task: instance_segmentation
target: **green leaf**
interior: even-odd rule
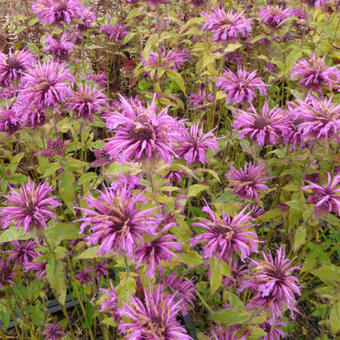
[[[180,88],[185,95],[186,93],[184,80],[182,76],[182,75],[175,71],[170,69],[167,69],[166,72],[170,79],[177,83],[177,84]]]
[[[216,257],[212,257],[210,260],[210,269],[211,273],[210,278],[210,286],[211,294],[214,294],[216,291],[220,286],[222,282],[222,267],[220,262]]]
[[[250,333],[250,339],[259,339],[265,337],[267,334],[267,332],[266,332],[261,328],[253,326],[251,326],[249,327]]]
[[[300,247],[300,246],[304,244],[306,239],[306,234],[307,232],[305,227],[303,226],[301,226],[297,228],[295,235],[293,249],[295,253]]]
[[[340,330],[340,301],[337,301],[332,307],[330,311],[330,324],[331,332],[335,334],[339,332]]]
[[[278,218],[282,217],[282,213],[279,209],[275,208],[266,212],[260,216],[259,215],[259,220],[263,221],[265,222],[270,221],[274,219],[278,219]]]
[[[198,184],[193,184],[195,185],[190,186],[188,190],[188,197],[194,197],[198,195],[201,192],[210,188],[208,187],[210,186]]]
[[[46,269],[46,277],[51,287],[54,291],[56,295],[56,298],[60,304],[64,305],[65,304],[66,292],[66,281],[65,269],[66,265],[65,263],[60,261],[56,263],[54,259],[50,259],[47,264]]]
[[[241,324],[247,321],[250,317],[250,312],[244,309],[238,308],[228,308],[230,309],[225,309],[214,313],[212,314],[212,318],[215,322],[219,322],[230,325]]]
[[[123,300],[127,302],[130,298],[130,295],[132,295],[135,293],[136,289],[136,281],[131,277],[127,277],[123,279],[122,279],[116,288],[118,301],[121,302]]]
[[[285,185],[282,189],[286,191],[295,192],[300,191],[300,187],[295,184],[290,183],[290,184]]]
[[[77,256],[75,258],[76,260],[85,259],[101,258],[102,256],[97,254],[98,251],[100,247],[100,245],[99,245],[87,249]]]
[[[11,316],[9,310],[8,312],[3,310],[1,310],[0,313],[0,319],[3,323],[5,331],[8,329],[9,324]]]
[[[55,163],[50,164],[47,169],[44,173],[43,177],[47,177],[53,174],[58,170],[62,167],[61,166],[59,162],[55,162]]]
[[[18,228],[13,226],[6,230],[1,233],[0,238],[0,242],[10,242],[18,240],[27,240],[33,237],[34,236],[32,231],[29,231],[29,232],[25,234],[24,232],[24,228],[22,227],[21,226],[19,230],[16,229]]]
[[[228,44],[226,48],[224,50],[225,53],[233,52],[235,51],[243,45],[239,43],[231,43],[229,44]]]
[[[319,278],[326,283],[334,281],[340,281],[340,267],[337,266],[333,264],[329,264],[327,265],[323,265],[319,268],[311,271],[313,275],[317,276]]]
[[[62,199],[64,200],[67,205],[71,205],[72,207],[72,201],[74,198],[74,185],[75,179],[73,173],[69,171],[65,171],[60,175],[59,188],[59,193]]]
[[[62,240],[72,240],[80,238],[79,232],[79,228],[76,226],[72,224],[62,223],[57,223],[57,224],[50,228],[44,231],[45,234],[48,240],[54,243],[54,245],[58,245]]]
[[[78,182],[80,185],[89,183],[94,180],[97,176],[98,175],[94,172],[88,172],[84,174],[80,177]]]
[[[85,321],[82,325],[82,328],[86,329],[92,326],[94,321],[97,314],[94,307],[92,303],[88,302],[86,306],[86,316]]]
[[[189,251],[188,253],[184,253],[178,254],[178,257],[186,264],[191,267],[199,265],[202,263],[202,257],[195,251]]]
[[[108,326],[117,327],[118,325],[118,321],[114,321],[112,317],[109,317],[105,319],[100,322]]]

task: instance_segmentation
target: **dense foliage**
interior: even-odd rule
[[[97,1],[57,0],[1,1],[0,72],[0,339],[92,339],[166,340],[207,339],[218,340],[251,339],[333,339],[340,332],[340,63],[340,3],[336,0],[267,1],[191,0],[103,0]]]

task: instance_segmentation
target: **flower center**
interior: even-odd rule
[[[13,57],[9,57],[8,59],[7,57],[6,63],[9,68],[17,70],[23,69],[22,68],[20,61],[17,58]]]
[[[268,123],[266,119],[262,117],[260,117],[255,120],[253,124],[255,128],[261,130],[268,125]]]
[[[148,140],[152,139],[153,135],[153,131],[152,131],[151,127],[145,126],[137,126],[136,128],[132,128],[129,132],[129,137],[135,141],[135,142],[140,141]]]

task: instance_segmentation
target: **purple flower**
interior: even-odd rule
[[[70,54],[73,48],[73,43],[69,40],[70,38],[68,34],[64,32],[61,37],[59,41],[55,39],[53,39],[49,34],[44,40],[44,41],[47,45],[44,49],[45,51],[49,51],[52,55],[54,60],[57,61],[65,61],[69,60]]]
[[[113,25],[106,23],[106,24],[100,27],[100,31],[106,34],[108,38],[109,39],[115,41],[116,43],[120,40],[124,38],[127,34],[128,32],[126,26],[116,23]]]
[[[33,238],[27,241],[14,241],[10,243],[11,245],[14,249],[12,249],[8,251],[5,252],[11,255],[8,256],[8,260],[11,260],[15,262],[19,262],[21,264],[25,264],[29,262],[35,258],[36,257],[40,255],[35,249],[37,248],[37,245]]]
[[[87,30],[91,28],[92,27],[92,23],[96,21],[96,16],[94,12],[92,11],[90,7],[84,7],[80,13],[79,14],[79,19],[80,23],[77,23],[75,26],[76,29],[82,32]]]
[[[310,185],[303,187],[302,190],[312,189],[312,196],[307,199],[312,203],[315,204],[315,212],[317,216],[319,216],[326,212],[332,212],[337,213],[340,217],[340,195],[337,193],[340,193],[340,189],[339,185],[340,181],[340,175],[337,175],[332,179],[331,173],[327,173],[328,179],[327,184],[323,185],[318,185],[310,181],[306,180]]]
[[[27,185],[22,185],[19,193],[11,187],[11,192],[7,195],[3,195],[6,199],[5,207],[0,208],[0,219],[2,223],[2,229],[7,229],[11,222],[16,222],[17,228],[19,231],[20,226],[24,225],[24,232],[27,233],[33,228],[47,228],[46,222],[49,218],[56,219],[54,214],[50,211],[52,207],[56,207],[60,205],[56,200],[56,196],[47,197],[53,190],[53,186],[49,186],[44,183],[37,185],[33,182],[29,181]]]
[[[87,120],[93,121],[93,117],[94,113],[100,113],[102,110],[102,106],[107,106],[106,97],[102,92],[95,88],[91,88],[87,86],[80,86],[77,91],[73,92],[73,94],[68,98],[68,102],[67,107],[72,110],[76,114],[77,118],[82,118],[86,121]]]
[[[199,218],[199,223],[194,223],[191,225],[202,227],[208,231],[193,237],[191,240],[192,246],[202,242],[206,244],[203,250],[203,258],[209,258],[216,255],[224,259],[230,259],[233,253],[241,252],[241,259],[243,260],[253,252],[257,252],[257,245],[258,239],[255,233],[248,230],[253,227],[251,220],[250,213],[245,214],[246,207],[233,218],[223,212],[222,218],[212,211],[208,204],[202,209],[202,210],[209,215],[211,219]]]
[[[31,270],[38,272],[34,275],[39,279],[42,280],[42,278],[46,276],[46,271],[47,261],[43,261],[45,262],[34,262],[26,263],[24,269],[27,273],[30,269]]]
[[[180,251],[182,244],[175,241],[177,239],[175,235],[162,235],[149,242],[143,243],[141,247],[136,248],[135,254],[137,263],[136,264],[136,270],[143,264],[148,268],[146,272],[147,277],[151,278],[155,275],[156,266],[157,264],[159,269],[162,267],[161,260],[171,262],[173,257],[177,258],[176,254],[170,249],[173,248]]]
[[[75,275],[75,277],[79,280],[80,284],[84,284],[85,285],[91,283],[92,279],[91,270],[85,267],[85,265],[83,265],[83,268],[77,271]]]
[[[183,177],[184,173],[181,169],[177,170],[169,171],[167,175],[163,176],[163,178],[168,179],[171,186],[172,183],[180,184],[183,180],[182,175]]]
[[[129,175],[120,174],[116,176],[118,179],[112,182],[111,185],[111,189],[116,190],[116,191],[125,188],[129,191],[131,191],[137,189],[142,189],[146,188],[141,184],[141,179],[139,176]]]
[[[180,130],[181,134],[178,139],[178,144],[175,150],[176,153],[179,157],[184,159],[187,163],[189,165],[196,162],[199,163],[204,164],[208,162],[206,154],[209,150],[214,151],[218,151],[218,144],[217,139],[213,133],[214,129],[205,134],[204,135],[203,128],[199,128],[199,123],[197,123],[192,125],[189,131],[184,127]]]
[[[92,73],[88,75],[87,75],[86,79],[89,80],[90,80],[98,84],[100,87],[105,88],[108,86],[108,82],[107,75],[103,72],[101,72],[97,74],[96,73]]]
[[[140,202],[145,203],[145,199],[140,194],[131,196],[129,191],[125,188],[119,191],[113,190],[105,187],[104,192],[99,191],[100,196],[97,198],[91,197],[85,199],[88,203],[89,209],[77,208],[84,211],[84,217],[78,221],[82,221],[81,228],[82,233],[88,225],[91,234],[87,239],[89,244],[101,244],[97,254],[107,254],[112,251],[125,252],[130,256],[134,254],[134,249],[138,244],[138,240],[142,243],[144,233],[154,234],[154,230],[158,224],[158,220],[150,215],[154,208],[141,211],[135,207]]]
[[[210,94],[206,94],[206,91],[203,84],[201,84],[198,88],[198,92],[196,93],[191,93],[188,98],[188,104],[191,106],[195,107],[199,106],[203,106],[209,102],[213,102],[214,99],[213,94],[209,93]],[[198,111],[200,111],[204,110],[204,108],[202,108]]]
[[[182,301],[182,314],[185,315],[187,314],[187,305],[194,307],[194,301],[196,300],[195,291],[196,293],[196,288],[192,280],[186,280],[183,276],[179,276],[175,273],[170,273],[164,283],[164,287],[172,292],[175,296],[175,301]]]
[[[220,87],[223,92],[227,94],[226,102],[227,104],[231,102],[234,104],[241,103],[251,103],[256,96],[257,96],[255,90],[258,89],[261,96],[266,93],[266,85],[260,77],[256,77],[257,73],[256,70],[250,73],[247,72],[245,68],[238,67],[237,75],[230,70],[225,70],[223,77],[218,77],[216,84],[216,86]]]
[[[269,178],[264,176],[266,175],[262,166],[256,166],[251,163],[245,163],[244,168],[238,171],[232,166],[230,166],[230,173],[225,175],[230,181],[230,186],[234,187],[234,193],[238,195],[242,198],[246,198],[258,200],[258,190],[265,190],[269,188],[265,184]]]
[[[108,275],[108,271],[106,270],[110,267],[104,262],[96,262],[94,265],[94,271],[96,275],[96,279],[99,280],[100,280],[101,277]]]
[[[22,120],[21,120],[19,114],[18,116],[17,112],[7,106],[5,110],[4,108],[0,110],[0,132],[7,132],[9,135],[14,133],[21,129]]]
[[[300,20],[295,20],[292,22],[294,26],[301,27],[307,26],[307,19],[309,18],[309,14],[307,10],[304,8],[297,8],[293,7],[291,11],[292,16],[294,16],[298,18]]]
[[[106,120],[107,127],[115,132],[115,136],[109,139],[107,144],[102,149],[111,155],[111,160],[116,160],[121,164],[125,162],[138,162],[153,159],[161,159],[165,162],[170,162],[174,153],[172,149],[172,142],[177,134],[178,124],[176,120],[167,114],[167,107],[157,113],[157,107],[154,100],[146,109],[140,104],[134,106],[122,96],[120,96],[123,110],[123,112],[114,112]]]
[[[19,96],[20,98],[20,102],[27,105],[32,105],[39,109],[43,109],[47,107],[56,107],[57,104],[65,102],[67,97],[69,97],[72,93],[68,82],[72,82],[75,80],[67,68],[62,64],[49,61],[50,62],[39,63],[35,63],[31,69],[22,77],[21,82],[22,89]]]
[[[202,6],[206,3],[207,0],[191,0],[191,3],[195,6],[197,7]]]
[[[101,307],[100,312],[111,313],[115,321],[119,320],[120,318],[118,307],[117,297],[117,293],[111,279],[110,280],[110,289],[106,289],[100,288],[99,290],[108,296],[101,302]]]
[[[300,135],[303,141],[311,139],[311,141],[324,139],[327,140],[339,137],[340,125],[340,105],[336,106],[331,103],[332,99],[318,99],[312,96],[308,96],[305,101],[297,100],[297,103],[289,103],[290,105],[289,109],[291,116],[295,119],[296,133]]]
[[[49,157],[58,156],[62,156],[65,150],[67,143],[67,141],[64,142],[58,137],[54,140],[47,139],[46,141],[47,145],[47,149],[43,150],[38,153],[40,156]]]
[[[63,333],[61,327],[59,327],[58,323],[53,324],[47,323],[43,332],[41,333],[45,335],[46,335],[45,340],[51,339],[49,340],[55,340],[62,339],[65,335],[64,331]]]
[[[228,266],[229,266],[231,274],[231,277],[228,277],[224,278],[223,283],[225,287],[231,286],[235,288],[237,288],[237,290],[241,290],[239,287],[241,286],[245,276],[245,274],[249,274],[249,269],[248,271],[246,264],[240,265],[238,260],[229,260]]]
[[[35,13],[36,17],[40,20],[46,25],[51,24],[58,24],[64,22],[69,25],[72,20],[79,18],[79,13],[81,13],[83,9],[83,6],[81,2],[77,0],[35,0],[32,5],[32,8]]]
[[[252,140],[256,141],[260,146],[269,145],[274,145],[281,141],[281,137],[286,135],[290,130],[290,123],[286,113],[284,110],[280,109],[276,106],[269,110],[268,101],[266,101],[263,106],[261,115],[256,110],[251,103],[250,107],[247,111],[239,110],[238,111],[233,124],[234,131],[240,129],[239,138],[247,137]]]
[[[330,0],[301,0],[301,2],[306,3],[308,6],[318,8],[316,7],[321,7],[323,8],[330,3]]]
[[[178,50],[171,50],[167,53],[164,45],[161,50],[161,58],[159,58],[158,52],[150,51],[146,60],[143,56],[142,61],[143,67],[147,69],[147,71],[151,71],[151,70],[160,66],[165,69],[169,69],[177,71],[181,70],[184,64],[186,59],[188,59],[189,55],[188,49]],[[162,63],[159,65],[159,61]]]
[[[45,124],[46,120],[46,112],[42,109],[38,109],[35,107],[31,105],[28,106],[20,103],[18,99],[13,108],[16,113],[20,117],[22,124],[33,129],[35,129]]]
[[[5,260],[5,258],[3,257],[1,258],[0,269],[0,289],[5,286],[14,285],[15,285],[15,282],[12,280],[17,276],[13,271],[12,272],[13,268],[9,261]]]
[[[252,19],[247,19],[240,13],[234,13],[234,9],[230,9],[226,14],[224,8],[214,8],[210,14],[203,12],[201,15],[205,18],[206,22],[203,24],[202,29],[206,29],[214,31],[213,37],[212,41],[221,42],[219,41],[233,42],[242,39],[248,39],[252,28]]]
[[[105,151],[101,149],[102,150],[94,150],[93,152],[96,158],[96,160],[95,161],[91,163],[91,167],[96,167],[103,166],[112,162],[110,160],[110,155]]]
[[[325,57],[321,58],[317,57],[313,53],[313,55],[309,60],[303,59],[297,62],[290,70],[292,73],[290,79],[297,77],[301,78],[299,84],[309,90],[314,91],[321,93],[323,88],[328,85],[329,91],[332,91],[332,87],[337,84],[340,80],[340,71],[337,65],[332,67],[326,66],[325,61]]]
[[[291,16],[292,16],[291,9],[292,8],[287,8],[283,9],[282,7],[278,6],[268,6],[265,8],[261,9],[259,15],[259,19],[268,27],[272,29],[279,29],[288,23],[281,24],[284,20]]]
[[[181,301],[175,302],[175,295],[164,295],[163,290],[160,286],[153,291],[145,292],[143,301],[136,297],[131,298],[129,304],[124,304],[120,312],[121,315],[129,319],[129,321],[122,319],[118,327],[121,332],[126,334],[125,339],[130,340],[136,339],[171,340],[188,340],[192,338],[186,334],[186,330],[181,326],[179,324],[176,318],[180,311]]]
[[[0,52],[0,83],[6,86],[10,86],[12,82],[17,80],[29,69],[31,65],[35,60],[33,55],[30,51],[24,50],[20,50],[13,53],[10,51],[8,56]]]
[[[262,338],[264,339],[262,340],[280,340],[284,338],[285,336],[285,332],[278,326],[283,326],[287,325],[283,322],[276,321],[275,319],[271,319],[267,321],[260,324],[260,327],[268,334]]]
[[[274,317],[282,317],[282,313],[285,304],[287,306],[293,316],[294,312],[298,312],[296,308],[296,300],[294,296],[294,293],[301,295],[300,289],[298,285],[299,279],[291,274],[293,271],[300,268],[296,266],[292,268],[290,259],[285,258],[285,253],[281,245],[280,250],[277,250],[277,255],[274,259],[271,253],[267,254],[262,252],[264,260],[251,260],[253,276],[251,276],[245,285],[255,292],[255,296],[250,301],[250,305],[267,309]]]
[[[221,325],[217,326],[212,330],[211,331],[211,336],[210,340],[237,340],[237,336],[235,335],[236,331],[235,331],[232,333],[231,334],[229,329],[227,329],[223,330],[221,326],[219,326]]]

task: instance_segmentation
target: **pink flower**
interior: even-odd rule
[[[202,227],[208,231],[193,237],[191,240],[192,246],[202,242],[206,244],[203,250],[203,258],[209,258],[216,255],[223,259],[230,259],[233,253],[241,252],[241,259],[243,260],[253,252],[257,252],[257,243],[258,238],[256,234],[248,230],[253,227],[251,220],[250,213],[244,214],[245,208],[233,218],[223,212],[222,218],[212,211],[210,207],[207,204],[202,210],[210,216],[210,220],[203,218],[198,218],[199,222],[194,223],[191,225]]]
[[[101,307],[100,312],[103,312],[112,314],[114,320],[116,321],[120,319],[119,310],[118,311],[117,293],[111,279],[110,280],[110,289],[106,289],[100,288],[99,290],[104,293],[106,297],[101,303]]]
[[[260,77],[256,77],[257,72],[256,70],[250,73],[247,72],[245,68],[238,67],[238,70],[236,74],[230,70],[226,70],[222,77],[218,77],[216,84],[216,86],[220,87],[223,92],[227,94],[226,102],[227,104],[231,102],[235,104],[240,103],[251,103],[257,95],[255,91],[257,89],[261,95],[265,95],[267,86]]]
[[[260,166],[256,166],[251,163],[245,163],[244,168],[238,171],[232,166],[230,166],[230,173],[225,175],[230,181],[230,186],[234,187],[234,192],[242,198],[248,198],[258,200],[258,190],[265,190],[269,188],[265,184],[269,178],[265,176],[264,169]]]
[[[252,140],[254,140],[261,146],[268,145],[274,145],[280,142],[285,135],[290,132],[290,123],[286,113],[284,110],[280,109],[276,106],[269,110],[268,101],[266,101],[263,106],[262,110],[262,114],[257,113],[256,109],[250,104],[251,107],[246,111],[242,110],[238,110],[233,125],[234,130],[241,130],[239,134],[239,138],[247,137]]]
[[[100,27],[100,31],[105,33],[109,39],[115,41],[116,43],[120,40],[124,38],[127,34],[128,32],[126,26],[116,23],[113,25],[106,23],[105,25]]]
[[[201,29],[206,29],[214,31],[213,37],[212,41],[222,41],[233,42],[242,39],[248,39],[252,28],[252,20],[246,18],[240,13],[234,13],[234,9],[230,9],[226,14],[224,8],[214,8],[210,14],[204,12],[201,14],[206,21],[203,25]]]
[[[81,221],[81,232],[84,232],[87,227],[90,226],[89,231],[92,233],[87,238],[89,244],[101,244],[97,254],[109,254],[111,251],[124,252],[132,257],[136,246],[138,246],[138,240],[143,243],[143,235],[146,233],[153,235],[158,223],[158,219],[150,216],[154,208],[148,209],[142,211],[136,208],[136,205],[145,201],[141,194],[132,196],[126,188],[118,191],[105,187],[103,192],[97,191],[101,195],[97,198],[91,197],[85,198],[88,203],[89,208],[76,208],[84,212],[84,216],[78,221]]]
[[[273,258],[272,254],[266,254],[262,252],[264,260],[251,260],[253,276],[250,277],[245,285],[255,292],[255,296],[250,300],[250,304],[254,307],[261,307],[267,309],[275,317],[282,317],[282,312],[284,309],[284,305],[286,305],[290,311],[292,317],[296,311],[297,313],[295,294],[301,295],[300,289],[298,285],[299,279],[291,274],[293,271],[300,268],[296,266],[292,268],[290,259],[285,258],[285,254],[282,246],[277,252],[277,256]]]
[[[331,213],[332,212],[337,213],[340,217],[340,195],[337,193],[340,193],[340,189],[339,185],[340,181],[340,175],[337,175],[332,179],[331,173],[327,173],[328,179],[327,184],[323,185],[318,185],[310,181],[306,180],[310,185],[303,187],[302,190],[312,189],[312,196],[307,199],[312,203],[315,204],[315,212],[317,216],[319,216],[327,212]]]
[[[65,61],[69,60],[70,54],[73,48],[73,43],[69,40],[70,38],[68,34],[64,32],[61,37],[59,41],[55,39],[53,39],[49,34],[44,40],[44,41],[47,45],[44,49],[45,51],[49,51],[52,55],[54,60],[57,61]]]
[[[139,103],[135,106],[120,95],[123,112],[115,112],[106,117],[106,123],[107,127],[115,132],[114,137],[110,138],[107,143],[102,149],[110,154],[111,160],[116,160],[121,164],[125,162],[139,162],[148,159],[161,159],[165,162],[170,162],[173,156],[172,143],[174,139],[178,134],[178,124],[176,120],[167,114],[167,108],[163,109],[159,112],[154,100],[146,109]]]
[[[278,6],[268,6],[265,8],[261,9],[259,15],[259,19],[268,27],[274,29],[279,29],[288,23],[281,24],[284,20],[291,16],[292,16],[291,9],[292,8],[288,8],[284,9],[282,7]]]
[[[47,149],[43,150],[41,150],[38,154],[45,157],[62,156],[65,150],[67,143],[68,142],[64,142],[58,137],[54,140],[47,139],[46,141],[47,145]]]
[[[218,151],[218,144],[217,139],[213,133],[214,129],[205,134],[204,135],[203,128],[199,128],[199,123],[197,123],[192,125],[189,132],[184,125],[180,131],[181,133],[178,139],[178,144],[175,149],[176,154],[181,158],[183,158],[187,163],[189,165],[196,162],[199,163],[204,164],[208,162],[206,155],[209,150],[214,151]]]
[[[126,333],[125,338],[128,340],[138,339],[167,340],[188,340],[192,338],[186,334],[186,330],[181,326],[176,319],[180,311],[181,305],[181,301],[175,302],[175,295],[164,295],[163,289],[160,286],[153,291],[144,292],[144,299],[142,300],[136,297],[131,298],[128,305],[125,303],[120,312],[121,316],[126,317],[128,321],[123,317],[118,327],[122,333]]]
[[[48,228],[46,223],[49,218],[56,219],[55,215],[52,213],[51,208],[59,206],[61,204],[57,200],[56,196],[48,196],[54,190],[52,186],[49,186],[44,183],[37,185],[33,182],[29,181],[27,185],[22,185],[19,193],[11,187],[11,192],[7,195],[3,195],[6,199],[5,207],[0,208],[0,219],[2,223],[2,228],[7,229],[11,222],[16,222],[17,228],[19,231],[20,226],[24,226],[24,232],[26,233],[35,228]]]
[[[332,91],[332,87],[334,87],[340,80],[340,71],[337,65],[332,67],[326,66],[325,61],[325,57],[321,58],[317,57],[313,53],[313,55],[309,60],[303,59],[297,62],[295,66],[292,67],[290,71],[292,72],[290,79],[297,77],[301,78],[299,84],[309,90],[314,91],[321,93],[323,88],[328,85],[329,91]]]

